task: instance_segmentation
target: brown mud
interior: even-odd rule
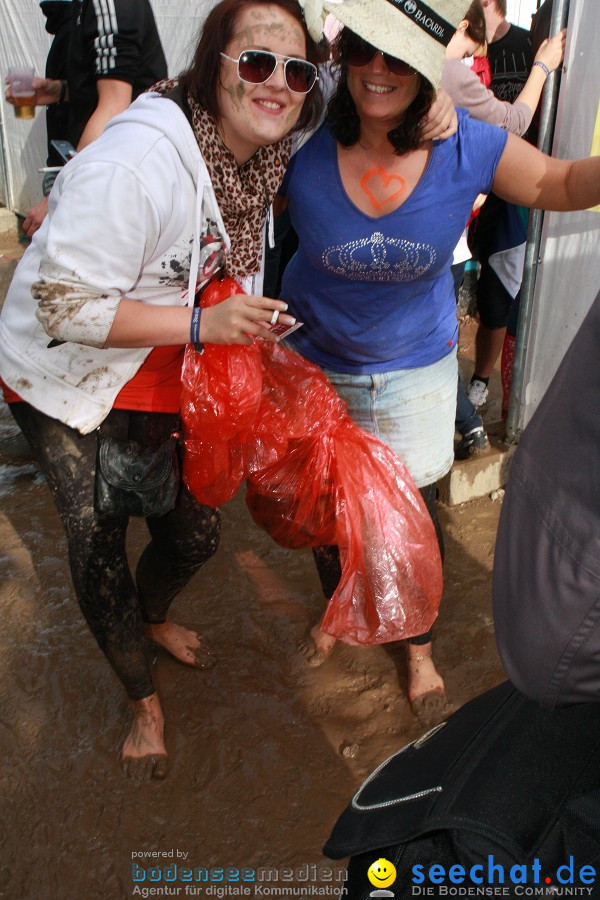
[[[1,627],[0,649],[0,897],[15,900],[119,900],[133,895],[132,864],[165,866],[172,862],[198,867],[289,867],[332,864],[320,852],[338,814],[371,768],[422,732],[407,703],[402,647],[359,648],[338,645],[321,669],[307,667],[297,646],[324,607],[310,552],[280,549],[252,523],[241,495],[224,508],[221,549],[174,603],[174,618],[207,637],[219,657],[214,668],[198,672],[157,652],[153,669],[165,713],[171,772],[163,783],[136,783],[122,777],[118,755],[130,724],[127,700],[85,624],[72,594],[66,556],[66,542],[50,494],[34,463],[19,456],[16,438],[14,451],[0,458]],[[494,646],[490,576],[499,504],[486,500],[441,511],[447,549],[444,598],[435,634],[435,656],[451,703],[458,705],[504,679]],[[144,522],[131,523],[129,549],[134,561],[146,541]],[[0,412],[0,436],[11,443],[11,426],[6,407]],[[151,851],[173,852],[173,856],[155,860],[131,855]]]

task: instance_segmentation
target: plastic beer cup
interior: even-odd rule
[[[34,68],[23,66],[10,66],[8,72],[8,76],[14,109],[14,113],[17,118],[33,119],[35,115],[36,101],[36,92],[32,85],[35,74]]]

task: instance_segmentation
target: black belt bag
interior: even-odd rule
[[[178,449],[180,420],[178,414],[137,412],[124,410],[112,410],[97,431],[98,447],[95,486],[95,510],[102,514],[121,516],[162,516],[174,509],[180,485],[180,471]]]

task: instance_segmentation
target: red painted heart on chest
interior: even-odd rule
[[[392,203],[398,199],[407,191],[407,181],[400,175],[388,172],[380,165],[363,174],[360,183],[362,189],[367,195],[373,207],[379,211],[385,206]]]

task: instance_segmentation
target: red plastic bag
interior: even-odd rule
[[[246,500],[254,521],[266,530],[280,545],[293,548],[335,544],[339,545],[343,576],[327,607],[321,626],[324,631],[350,644],[382,643],[419,635],[429,630],[437,616],[442,590],[441,562],[434,526],[420,495],[405,467],[388,447],[357,427],[348,416],[331,431],[297,443],[276,463],[249,478]]]
[[[189,488],[200,502],[218,506],[233,496],[243,481],[248,480],[247,503],[254,520],[283,546],[294,548],[338,544],[342,563],[342,579],[329,602],[321,626],[323,630],[350,644],[382,643],[426,633],[436,618],[442,591],[441,563],[434,526],[418,491],[403,464],[388,447],[357,427],[347,415],[346,407],[320,369],[283,345],[257,340],[250,347],[207,345],[202,356],[187,348],[184,375],[185,391],[182,409],[185,431],[184,477]],[[241,290],[235,280],[219,287],[220,300]]]
[[[250,477],[247,484],[246,502],[254,521],[263,528],[282,546],[290,548],[299,548],[333,544],[337,542],[336,516],[337,490],[334,454],[332,450],[330,436],[319,435],[303,440],[290,442],[287,452],[283,458]]]
[[[182,400],[188,436],[200,440],[209,435],[211,441],[227,441],[248,427],[255,420],[260,402],[262,383],[260,352],[257,344],[246,346],[208,344],[202,354],[197,352],[192,345],[187,345],[182,375],[183,393]],[[233,278],[226,278],[221,281],[212,281],[201,293],[201,304],[204,309],[243,291]]]
[[[341,421],[345,414],[345,406],[319,368],[281,345],[260,340],[246,346],[206,344],[201,355],[190,344],[186,349],[182,378],[182,416],[185,432],[184,478],[188,487],[200,502],[213,506],[222,505],[234,496],[245,479],[280,459],[287,451],[288,440],[306,437],[321,430],[325,421]],[[210,283],[201,293],[202,307],[211,306],[243,291],[232,277]]]
[[[431,628],[437,616],[443,588],[441,561],[434,525],[419,492],[405,467],[389,447],[360,429],[349,419],[334,432],[334,447],[339,495],[337,514],[337,544],[341,548],[342,578],[326,609],[320,628],[348,643],[359,644],[383,643],[423,634]]]
[[[260,445],[249,439],[249,431],[257,420],[262,396],[262,364],[259,344],[255,343],[248,346],[207,344],[200,354],[190,344],[186,348],[182,376],[182,416],[185,432],[184,479],[191,492],[203,503],[213,506],[221,505],[234,496],[249,472],[275,458],[270,446],[262,454]],[[219,281],[213,281],[202,290],[201,305],[205,309],[243,291],[233,278],[227,277]]]

